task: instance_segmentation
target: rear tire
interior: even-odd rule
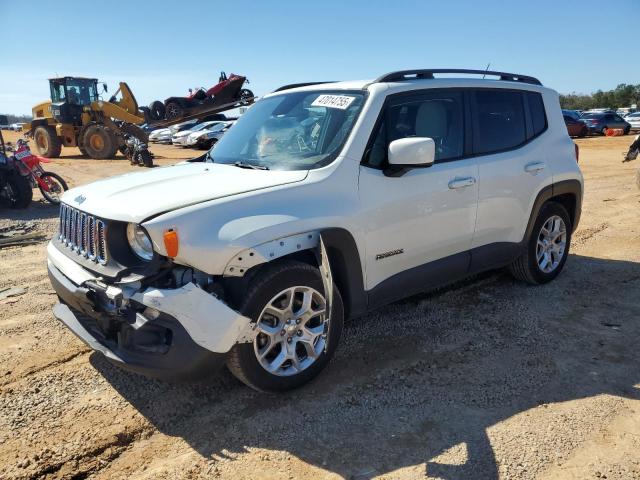
[[[44,126],[42,125],[35,128],[33,135],[37,151],[42,156],[49,158],[58,158],[61,152],[62,144],[60,139],[57,135],[54,127],[48,125]]]
[[[300,387],[317,376],[333,356],[342,332],[344,311],[340,292],[334,287],[332,308],[327,337],[317,335],[323,329],[322,316],[312,313],[320,310],[321,304],[313,305],[316,300],[325,301],[323,283],[318,269],[308,264],[296,261],[287,260],[276,264],[267,265],[250,280],[239,310],[245,316],[265,327],[265,321],[275,322],[275,326],[266,326],[279,331],[267,338],[263,330],[259,330],[255,339],[249,343],[238,343],[232,350],[227,360],[227,367],[241,381],[255,390],[272,392],[284,391]],[[286,323],[265,311],[280,298],[284,299],[281,311],[283,318],[289,316],[301,319],[300,324],[296,319]],[[305,292],[314,292],[308,310],[299,302]],[[288,357],[283,361],[279,356],[291,353],[295,356],[298,367]],[[298,292],[291,294],[292,301],[288,309],[285,305],[289,303],[284,292]],[[269,372],[264,364],[273,365],[273,371]],[[263,355],[260,361],[257,355],[261,348]],[[309,312],[307,316],[300,317],[302,311]],[[323,345],[328,340],[326,352]]]
[[[32,187],[28,179],[18,174],[12,174],[6,179],[7,183],[8,203],[10,208],[15,209],[22,209],[28,207],[32,200],[33,194]]]
[[[41,179],[45,181],[49,186],[52,191],[46,192],[41,185],[38,185],[41,192],[44,198],[49,202],[55,205],[60,204],[60,196],[64,191],[68,190],[68,186],[63,178],[57,174],[53,172],[46,172],[41,175]]]
[[[561,271],[568,256],[572,231],[572,227],[568,211],[558,202],[549,201],[542,206],[536,220],[530,236],[527,240],[525,253],[513,262],[509,267],[510,272],[517,279],[535,285],[546,283],[554,279]],[[563,236],[551,241],[545,234],[545,229],[551,233],[547,227],[554,218],[559,226],[558,232],[563,232]],[[551,264],[544,264],[545,256],[545,250]]]
[[[88,126],[85,131],[82,140],[83,145],[90,158],[101,160],[106,159],[110,159],[115,156],[118,146],[116,138],[112,131],[103,125],[97,124]]]
[[[137,153],[137,159],[136,163],[140,166],[143,166],[148,168],[152,168],[153,166],[153,157],[151,153],[147,150],[143,150],[143,151]]]
[[[173,101],[169,101],[165,106],[165,112],[166,120],[172,120],[177,119],[184,116],[184,110],[181,105]]]

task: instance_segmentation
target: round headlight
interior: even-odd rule
[[[127,226],[127,240],[133,252],[140,258],[147,261],[153,259],[153,249],[151,240],[145,230],[140,226],[130,222]]]

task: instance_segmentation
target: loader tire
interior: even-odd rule
[[[164,119],[165,115],[165,106],[163,102],[156,100],[149,105],[149,115],[152,120],[160,120]]]
[[[101,160],[113,158],[115,156],[118,146],[117,140],[112,131],[103,125],[97,124],[87,126],[82,137],[82,143],[86,151],[90,158]]]
[[[57,135],[54,127],[47,125],[41,125],[36,128],[33,135],[38,153],[42,156],[49,158],[57,158],[60,156],[62,144],[60,139]]]
[[[82,141],[78,141],[78,149],[80,150],[81,154],[83,157],[87,157],[88,155],[87,151],[86,150],[83,145]]]

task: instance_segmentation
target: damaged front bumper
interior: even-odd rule
[[[249,319],[239,314],[213,295],[203,290],[194,283],[188,283],[178,288],[166,289],[150,287],[141,288],[139,283],[107,285],[60,252],[52,243],[48,245],[48,270],[50,280],[61,302],[54,307],[54,315],[91,348],[103,354],[108,360],[129,370],[153,377],[174,380],[194,380],[216,371],[224,362],[228,351],[237,343],[250,337],[251,328]]]

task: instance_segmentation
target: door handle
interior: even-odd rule
[[[449,189],[456,189],[468,187],[473,185],[476,183],[476,179],[473,177],[465,177],[463,178],[456,178],[450,181],[448,184]]]
[[[523,168],[526,172],[534,174],[545,169],[546,165],[542,162],[533,162],[528,164]]]

